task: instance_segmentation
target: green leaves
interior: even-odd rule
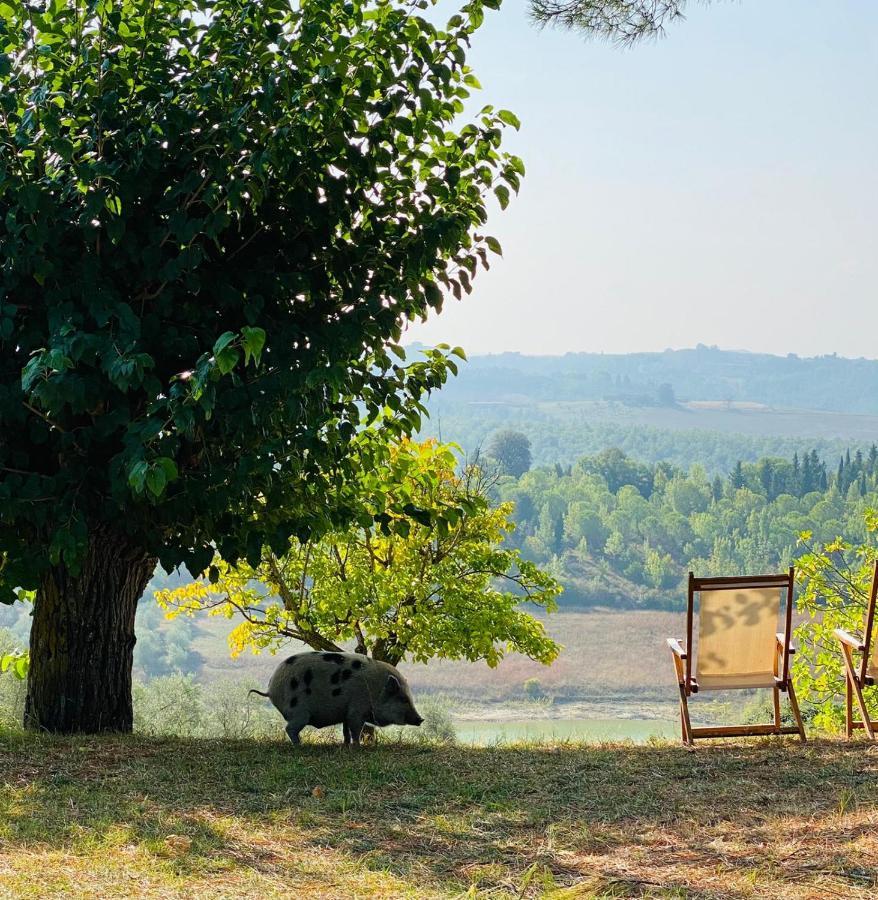
[[[30,661],[30,657],[28,651],[14,651],[6,654],[0,655],[0,674],[9,673],[21,681],[26,680],[29,669]]]
[[[128,477],[128,484],[136,494],[143,494],[147,492],[155,498],[161,497],[168,484],[176,480],[179,476],[177,465],[173,459],[166,457],[159,457],[149,462],[141,459],[131,467]]]
[[[264,329],[257,327],[244,326],[242,329],[242,343],[245,359],[245,365],[249,365],[251,358],[256,366],[260,364],[262,352],[266,341],[266,333]]]
[[[356,488],[361,505],[372,514],[360,526],[335,529],[318,540],[296,541],[280,555],[266,548],[260,557],[234,567],[216,559],[207,578],[156,597],[170,615],[203,611],[236,617],[243,608],[248,612],[228,638],[233,652],[273,650],[290,639],[301,640],[320,650],[355,640],[377,658],[397,663],[405,656],[421,662],[437,657],[486,661],[495,666],[507,651],[519,652],[549,664],[561,649],[548,637],[542,624],[519,607],[524,598],[552,612],[560,588],[552,577],[501,544],[511,527],[509,503],[492,509],[487,494],[487,483],[477,468],[458,473],[454,448],[447,445],[403,441],[388,448],[389,454],[380,464],[364,468]]]
[[[391,357],[404,323],[441,307],[445,295],[463,296],[497,244],[481,237],[492,193],[517,190],[518,163],[502,149],[503,134],[516,118],[489,108],[468,116],[462,103],[480,83],[465,63],[470,41],[489,4],[469,2],[443,28],[396,0],[245,4],[223,0],[164,0],[158,3],[22,3],[0,0],[0,202],[0,432],[17,435],[0,445],[0,551],[9,560],[0,572],[0,597],[37,578],[51,561],[46,534],[66,534],[68,521],[117,523],[168,567],[201,564],[216,545],[228,559],[258,556],[261,546],[331,530],[365,513],[355,484],[361,464],[382,464],[388,441],[420,427],[426,395],[441,386],[457,365],[452,353],[430,352],[403,366]],[[81,541],[56,538],[51,560],[73,560]],[[366,453],[364,427],[380,433]]]
[[[252,326],[244,326],[241,331],[240,336],[230,331],[226,332],[214,343],[213,350],[216,364],[221,374],[225,375],[232,371],[240,360],[239,346],[243,350],[245,367],[252,361],[255,366],[259,365],[266,340],[266,333],[263,328]]]
[[[839,628],[854,634],[862,634],[877,552],[874,542],[878,527],[874,509],[863,512],[867,543],[855,545],[840,538],[821,544],[813,544],[810,531],[799,534],[800,543],[808,550],[797,561],[797,578],[800,583],[796,598],[798,611],[808,617],[796,630],[798,649],[794,662],[796,688],[802,700],[816,709],[815,724],[829,731],[839,731],[844,723],[842,701],[845,690],[845,675],[842,655],[834,631]],[[872,715],[878,715],[878,690],[867,687],[864,693]]]
[[[520,121],[515,114],[508,110],[502,109],[497,114],[500,121],[512,127],[516,130],[520,129],[521,125]]]

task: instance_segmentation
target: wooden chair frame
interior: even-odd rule
[[[694,573],[689,572],[686,630],[685,644],[680,639],[669,638],[667,643],[672,653],[679,688],[682,742],[687,746],[692,747],[696,738],[702,738],[797,734],[802,742],[806,741],[804,726],[790,675],[790,660],[795,651],[791,645],[792,613],[794,594],[794,566],[785,574],[733,577],[695,578]],[[725,590],[767,588],[787,589],[783,632],[776,633],[776,647],[773,690],[774,722],[765,724],[692,727],[687,699],[698,692],[699,688],[693,673],[693,635],[695,595],[703,590]],[[785,726],[781,723],[780,692],[787,693],[796,726]]]
[[[842,629],[835,629],[834,633],[840,644],[845,666],[846,682],[846,735],[849,740],[855,729],[863,729],[870,740],[875,740],[878,729],[878,722],[870,719],[863,693],[863,687],[875,685],[875,678],[869,674],[870,655],[873,649],[874,629],[876,614],[876,598],[878,598],[878,562],[876,560],[866,612],[862,638],[851,634]],[[853,713],[853,700],[855,696],[861,716],[861,721],[855,721]],[[861,653],[860,667],[855,666],[853,652]]]

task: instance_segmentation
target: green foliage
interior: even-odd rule
[[[454,400],[460,381],[467,377],[471,363],[434,395],[428,405],[432,417],[423,421],[421,436],[452,436],[470,458],[486,445],[493,433],[507,428],[525,433],[531,444],[534,465],[542,466],[560,464],[566,468],[583,456],[594,456],[610,448],[620,448],[630,459],[649,464],[664,462],[685,469],[701,464],[711,475],[727,476],[737,461],[755,462],[764,457],[791,459],[797,452],[800,457],[816,449],[821,460],[836,460],[848,444],[836,438],[819,439],[783,436],[772,431],[783,427],[769,414],[746,421],[762,430],[756,434],[739,433],[746,425],[737,412],[722,413],[722,421],[697,411],[634,409],[617,404],[595,404],[589,403],[489,404],[478,394],[476,403]],[[816,433],[825,422],[818,414],[803,413],[783,426],[802,434]]]
[[[565,586],[566,603],[576,602],[678,608],[685,599],[683,584],[687,571],[713,575],[782,570],[804,553],[797,542],[799,533],[808,528],[817,541],[828,542],[840,535],[849,543],[865,541],[864,512],[878,503],[878,451],[842,457],[841,474],[830,475],[814,450],[792,459],[763,458],[754,463],[737,462],[729,476],[718,483],[697,466],[685,471],[664,463],[648,465],[634,461],[618,450],[612,449],[580,460],[570,468],[556,467],[532,470],[519,478],[501,478],[494,489],[498,500],[515,503],[516,528],[505,541],[535,562],[552,570]]]
[[[14,650],[0,655],[0,674],[9,673],[22,681],[26,679],[30,661],[29,652],[20,650]]]
[[[24,649],[29,629],[29,623],[22,614],[27,607],[22,605],[31,603],[33,598],[29,592],[18,590],[15,596],[21,601],[14,611],[10,611],[0,619],[0,675],[6,674],[21,681],[26,679],[30,664],[30,656],[28,651]],[[4,607],[0,604],[0,614],[4,613]],[[6,625],[14,627],[4,627]]]
[[[800,646],[795,662],[796,684],[801,698],[817,709],[816,723],[827,730],[840,730],[844,722],[843,698],[845,689],[845,676],[840,646],[832,631],[839,627],[853,634],[862,634],[875,561],[878,556],[878,513],[869,508],[864,514],[865,534],[857,543],[839,538],[826,542],[815,541],[812,532],[803,532],[800,538],[807,551],[797,560],[797,574],[801,584],[797,597],[798,609],[809,617],[796,631]],[[865,687],[864,694],[871,714],[878,717],[878,687]]]
[[[526,680],[523,685],[523,690],[525,695],[529,700],[536,701],[541,700],[546,698],[546,693],[540,680],[534,676]]]
[[[503,474],[519,477],[530,469],[532,461],[530,441],[525,434],[511,430],[503,430],[493,435],[485,451],[488,458],[496,463]]]
[[[277,718],[264,705],[248,694],[248,690],[257,685],[229,679],[215,681],[206,686],[197,682],[193,675],[176,673],[134,683],[133,691],[135,722],[135,730],[144,734],[242,740],[278,735]]]
[[[417,698],[418,710],[424,721],[418,729],[414,730],[403,727],[392,727],[385,730],[386,738],[383,734],[381,740],[412,741],[449,746],[457,743],[457,733],[451,713],[451,707],[447,700],[440,696],[428,695]]]
[[[208,609],[211,613],[243,619],[228,637],[233,651],[275,649],[292,639],[320,650],[335,650],[352,641],[359,652],[396,664],[406,656],[416,662],[438,657],[486,661],[493,667],[509,649],[549,664],[560,651],[540,622],[520,607],[524,600],[552,611],[560,589],[555,580],[510,547],[500,546],[511,530],[511,504],[491,507],[481,472],[473,467],[458,474],[453,448],[443,445],[405,441],[393,447],[386,464],[362,475],[358,487],[371,516],[357,526],[294,545],[281,557],[266,549],[256,567],[244,562],[233,568],[218,558],[214,563],[213,580],[204,579],[175,590],[158,592],[157,599],[172,615]]]
[[[470,39],[497,0],[470,0],[442,28],[395,0],[310,0],[294,5],[276,0],[105,0],[95,3],[6,0],[0,8],[0,433],[17,437],[0,443],[0,601],[11,602],[16,586],[35,587],[47,566],[61,563],[75,576],[95,523],[111,522],[170,571],[181,563],[200,572],[215,556],[258,564],[265,543],[281,554],[290,539],[335,528],[362,512],[347,487],[358,467],[378,459],[390,435],[406,434],[420,423],[423,397],[457,367],[446,347],[405,366],[395,345],[405,321],[440,309],[446,293],[461,297],[495,245],[483,232],[488,198],[517,190],[524,166],[500,150],[503,128],[518,126],[513,115],[487,107],[470,117],[463,108],[476,82],[465,61]],[[363,425],[381,427],[377,441]]]
[[[171,622],[167,621],[152,599],[152,591],[162,588],[154,578],[138,608],[136,622],[137,642],[134,653],[134,671],[140,678],[151,678],[178,673],[196,672],[202,664],[201,655],[192,647],[197,634],[196,624],[188,618],[177,619]]]
[[[20,724],[24,706],[26,667],[20,662],[28,657],[22,653],[17,635],[7,628],[0,627],[0,725],[16,725]]]

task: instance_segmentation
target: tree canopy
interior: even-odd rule
[[[505,202],[521,173],[520,161],[499,152],[502,128],[515,117],[487,108],[470,122],[459,117],[475,80],[465,62],[466,46],[494,0],[470,2],[441,29],[396,2],[252,3],[235,0],[107,0],[79,4],[3,1],[0,6],[0,540],[3,599],[17,586],[33,586],[49,562],[74,565],[85,551],[90,521],[113,519],[171,568],[184,561],[198,571],[213,555],[213,541],[225,558],[258,557],[264,540],[280,548],[288,536],[330,525],[353,434],[364,418],[412,424],[421,395],[446,377],[441,353],[404,368],[386,350],[406,319],[440,308],[446,290],[461,294],[495,242],[480,232],[492,190]]]
[[[524,600],[553,611],[560,588],[554,579],[501,542],[512,529],[510,502],[492,508],[482,470],[473,466],[460,473],[452,446],[404,441],[394,447],[386,464],[362,476],[358,487],[375,523],[344,529],[310,541],[296,543],[281,557],[266,549],[258,565],[231,567],[217,559],[219,578],[213,585],[205,579],[156,595],[171,616],[205,610],[240,620],[228,637],[234,655],[248,648],[257,652],[297,640],[319,650],[340,650],[349,642],[360,652],[396,665],[405,657],[424,662],[434,657],[485,661],[494,666],[508,649],[548,663],[559,651],[539,621],[520,607]]]
[[[800,645],[795,662],[796,684],[803,701],[816,708],[816,724],[828,730],[842,730],[844,718],[845,671],[838,641],[833,633],[839,628],[862,636],[875,561],[878,556],[876,541],[878,534],[878,512],[872,507],[863,513],[864,537],[854,542],[840,537],[827,541],[816,540],[813,531],[804,531],[799,537],[805,551],[797,561],[797,576],[802,584],[797,596],[797,608],[809,617],[795,630]],[[864,697],[871,716],[878,714],[878,686],[865,686]]]
[[[522,475],[530,469],[532,461],[530,440],[524,433],[512,430],[506,429],[495,433],[491,438],[485,452],[487,457],[498,465],[502,473],[516,477]]]

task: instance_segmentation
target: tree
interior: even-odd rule
[[[215,584],[203,579],[177,589],[158,592],[157,599],[173,616],[201,611],[242,619],[228,638],[234,655],[246,649],[273,651],[293,639],[319,650],[338,651],[351,641],[359,652],[396,665],[406,656],[421,663],[435,657],[486,661],[495,666],[507,648],[549,664],[560,648],[546,635],[542,623],[519,607],[525,599],[552,612],[560,588],[551,577],[500,544],[514,526],[510,523],[511,503],[490,508],[483,473],[472,466],[459,475],[451,446],[405,441],[396,446],[386,464],[362,478],[359,486],[373,522],[295,544],[281,557],[266,549],[257,565],[228,566],[221,558],[214,561],[220,575]],[[390,497],[397,500],[402,512],[391,512]]]
[[[405,366],[393,355],[405,321],[441,309],[445,293],[468,294],[475,271],[499,245],[481,232],[490,193],[505,206],[523,171],[520,161],[500,151],[503,127],[518,125],[512,113],[487,107],[468,122],[462,105],[477,82],[464,61],[469,39],[498,0],[471,0],[441,29],[393,0],[265,0],[105,0],[99,3],[4,0],[0,11],[0,600],[12,602],[17,588],[36,589],[26,724],[53,732],[131,729],[130,678],[136,603],[156,565],[200,572],[214,557],[258,565],[266,543],[280,556],[291,540],[337,527],[359,512],[352,484],[360,467],[380,462],[388,438],[418,426],[426,395],[455,365],[444,351]]]
[[[664,34],[665,23],[682,19],[688,0],[531,0],[530,5],[532,18],[540,25],[554,25],[627,45]]]
[[[532,464],[531,445],[530,441],[524,433],[512,430],[502,430],[493,435],[486,450],[487,456],[497,462],[503,474],[519,477],[529,470]]]
[[[815,542],[811,531],[800,534],[800,542],[806,550],[797,561],[797,577],[802,585],[797,597],[797,608],[809,617],[797,630],[796,635],[800,645],[795,667],[797,687],[803,700],[817,709],[816,724],[827,729],[839,730],[844,720],[844,713],[841,701],[846,687],[842,658],[833,630],[840,628],[853,633],[861,633],[876,556],[875,537],[878,533],[878,514],[869,510],[865,515],[866,543],[855,543],[839,538],[823,543]],[[865,698],[872,715],[878,714],[878,687],[865,688]]]
[[[677,405],[676,395],[673,386],[669,383],[662,383],[657,390],[657,403],[662,406],[673,407]]]

